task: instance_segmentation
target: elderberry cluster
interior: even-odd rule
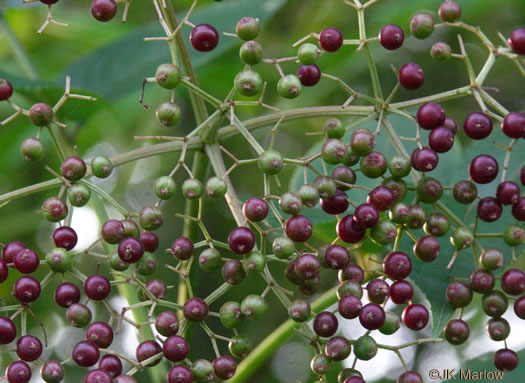
[[[25,139],[19,148],[24,158],[35,163],[44,159],[47,151],[39,137],[45,130],[52,138],[61,168],[46,167],[53,181],[20,192],[20,196],[53,187],[61,188],[57,196],[45,199],[39,212],[48,222],[60,224],[53,232],[45,257],[16,239],[4,244],[0,261],[0,283],[12,281],[13,304],[0,307],[0,346],[15,343],[16,360],[5,367],[7,383],[28,383],[34,366],[40,366],[40,377],[47,383],[65,382],[68,363],[86,369],[84,383],[136,383],[135,374],[170,362],[165,378],[168,383],[234,381],[243,368],[238,361],[256,354],[252,338],[239,333],[242,322],[262,320],[271,313],[267,297],[272,292],[287,309],[290,320],[284,324],[308,339],[315,353],[310,365],[319,382],[325,382],[333,364],[354,356],[354,365],[339,372],[338,383],[363,383],[365,378],[355,364],[373,359],[380,348],[396,352],[405,371],[397,379],[398,383],[424,382],[421,373],[408,368],[399,350],[421,343],[440,342],[443,338],[428,338],[395,346],[377,343],[372,331],[391,336],[403,326],[415,332],[426,329],[432,318],[427,306],[414,300],[413,264],[428,264],[441,257],[449,261],[443,273],[452,269],[460,253],[473,252],[476,266],[467,283],[454,279],[443,293],[454,309],[460,308],[459,318],[449,320],[443,331],[444,339],[455,346],[466,342],[471,331],[461,315],[476,293],[482,294],[481,307],[490,318],[485,329],[492,340],[506,342],[494,355],[495,368],[512,372],[518,365],[518,355],[506,345],[511,326],[502,316],[513,298],[515,315],[525,320],[525,273],[514,265],[504,267],[506,251],[515,263],[516,248],[525,244],[525,197],[521,196],[525,180],[525,166],[520,167],[519,184],[507,178],[511,153],[519,156],[525,133],[525,113],[508,111],[481,87],[488,68],[476,77],[460,36],[460,55],[444,42],[433,44],[429,55],[438,62],[457,58],[466,62],[472,83],[459,91],[396,103],[392,101],[400,87],[413,92],[424,86],[425,74],[419,65],[409,61],[396,70],[397,84],[388,97],[383,100],[374,61],[369,62],[375,97],[358,93],[341,79],[322,71],[321,57],[351,45],[371,55],[369,45],[376,41],[390,52],[401,48],[406,37],[402,28],[392,24],[383,26],[376,37],[367,39],[363,12],[378,0],[344,2],[358,11],[360,39],[346,40],[340,30],[330,27],[295,42],[296,57],[265,58],[263,46],[256,40],[261,30],[258,18],[244,17],[236,24],[233,36],[242,40],[238,57],[247,66],[235,76],[231,93],[222,101],[198,86],[190,65],[179,57],[188,57],[186,47],[178,41],[181,26],[191,26],[190,45],[203,54],[219,46],[220,34],[212,25],[190,23],[196,0],[180,25],[173,18],[171,4],[153,0],[171,50],[175,41],[174,62],[159,65],[154,76],[144,78],[140,102],[143,106],[145,84],[155,83],[172,95],[155,109],[156,119],[167,128],[181,122],[182,110],[174,101],[175,92],[184,86],[194,97],[197,127],[184,137],[164,137],[180,155],[171,172],[151,180],[157,202],[132,213],[89,179],[112,177],[113,169],[126,161],[101,155],[84,160],[76,147],[68,157],[52,130],[65,127],[56,114],[67,98],[95,101],[93,97],[70,93],[68,77],[65,94],[54,106],[39,102],[26,110],[12,102],[13,88],[8,80],[0,79],[0,101],[7,101],[15,111],[2,125],[24,114],[38,130],[37,136]],[[323,141],[319,151],[299,158],[290,158],[274,148],[277,127],[288,115],[263,101],[268,82],[253,68],[264,63],[275,67],[280,77],[273,87],[281,98],[294,99],[323,79],[337,82],[350,96],[344,104],[317,115],[329,117],[320,129]],[[477,34],[493,59],[498,55],[513,60],[524,73],[525,29],[514,30],[504,47],[496,47],[477,29],[459,21],[462,9],[454,1],[446,0],[439,8],[440,25],[430,13],[418,13],[410,20],[410,33],[417,39],[427,39],[437,27],[457,27]],[[68,360],[40,360],[48,339],[45,328],[31,308],[53,277],[63,279],[53,293],[55,303],[70,326],[83,329],[86,338],[75,345]],[[510,141],[502,167],[488,149],[471,159],[463,180],[447,186],[431,175],[462,134],[470,141],[488,140],[496,125]],[[72,210],[89,204],[94,193],[122,216],[104,219],[98,239],[83,251],[74,251],[80,235],[71,226]],[[199,228],[199,235],[175,234],[169,247],[163,249],[156,231],[169,221],[161,208],[180,196],[188,205],[175,218]],[[266,125],[274,125],[271,145],[265,150],[250,133],[250,121],[240,121],[235,109],[244,106],[260,107],[276,112]],[[225,238],[216,237],[201,215],[205,204],[227,203],[236,224]],[[253,166],[260,182],[260,194],[240,200],[228,176],[240,166]],[[482,111],[472,111],[463,121],[462,129],[437,101],[473,93]],[[245,138],[256,156],[239,160],[232,149],[220,145],[219,123],[229,121],[223,132],[236,132]],[[111,346],[125,323],[137,329],[142,338],[131,360]],[[194,296],[191,270],[198,267],[204,272],[220,274],[224,282],[207,296]],[[190,326],[200,326],[209,338],[216,357],[212,361],[194,356],[187,331]],[[245,295],[242,300],[215,303],[252,274],[264,279],[264,291]],[[186,164],[191,148],[207,155],[215,174],[207,179]],[[442,200],[446,192],[458,203],[477,209],[473,226],[460,220]],[[90,11],[98,21],[110,21],[118,11],[114,0],[93,0]],[[400,136],[385,116],[398,113],[416,126],[415,138]],[[304,171],[304,180],[299,187],[284,191],[279,181],[288,166]],[[366,333],[355,340],[339,335],[340,321],[357,320]],[[155,276],[160,263],[173,272],[180,291],[178,301],[168,300],[168,292],[177,286]],[[493,234],[478,232],[478,222],[496,223],[506,213],[516,221]],[[123,285],[137,295],[118,310],[108,301]],[[321,214],[330,225],[330,240],[319,241],[312,211]],[[375,144],[380,132],[388,135],[398,154],[386,157]],[[95,274],[88,275],[74,264],[79,257],[100,263]],[[374,259],[382,268],[372,267],[359,250],[371,245],[377,249]],[[32,319],[43,328],[43,339],[27,334],[27,321]],[[502,238],[506,248],[482,248],[482,238]],[[93,304],[110,314],[107,323],[94,317]],[[216,318],[229,336],[216,333],[208,324]],[[478,185],[493,185],[490,196],[478,196]],[[340,116],[362,116],[358,124],[347,125]],[[124,315],[147,310],[146,322]],[[31,275],[44,266],[50,270],[41,281]],[[325,286],[333,286],[326,298],[312,299]],[[277,273],[283,274],[295,291],[279,284]],[[402,309],[402,315],[384,309],[389,301]],[[297,64],[296,74],[285,74],[284,64]],[[227,341],[230,356],[220,350],[217,341]],[[180,185],[174,179],[179,170],[187,176]],[[402,246],[402,236],[411,238],[412,249]],[[376,119],[376,131],[360,126]],[[417,144],[409,154],[401,141]],[[502,272],[499,291],[495,289],[498,270]],[[445,250],[440,237],[451,239]],[[216,110],[207,115],[205,102]],[[50,7],[59,0],[40,1]],[[414,116],[407,109],[418,106]],[[233,164],[226,168],[224,157]],[[353,105],[355,99],[367,105]]]

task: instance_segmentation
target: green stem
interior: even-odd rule
[[[56,136],[53,130],[53,127],[47,125],[47,129],[58,155],[61,162],[63,162],[66,157],[63,149],[58,141]]]
[[[367,42],[365,42],[363,48],[364,51],[367,57],[367,60],[373,87],[374,95],[377,99],[382,99],[383,97],[378,75],[377,69],[369,46]],[[365,19],[364,8],[359,8],[357,11],[359,30],[360,39],[362,42],[366,40],[366,34]]]
[[[2,10],[0,8],[0,29],[7,40],[13,52],[13,53],[21,68],[25,73],[29,79],[33,80],[37,80],[39,77],[37,73],[36,69],[33,64],[29,58],[25,49],[20,42],[13,32],[9,25],[5,20],[4,15]]]

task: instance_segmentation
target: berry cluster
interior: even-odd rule
[[[321,56],[352,46],[371,55],[370,45],[377,41],[386,51],[400,50],[406,37],[401,26],[386,24],[375,38],[366,38],[364,11],[376,2],[344,2],[358,12],[360,39],[347,40],[337,28],[327,28],[295,42],[297,56],[272,59],[266,58],[259,42],[260,20],[244,16],[227,36],[240,39],[239,58],[247,66],[235,76],[230,93],[223,102],[197,85],[186,61],[159,64],[154,77],[143,79],[142,104],[145,84],[154,83],[171,92],[170,100],[159,105],[154,112],[160,125],[173,128],[182,118],[181,108],[172,100],[180,86],[190,90],[198,126],[184,137],[167,137],[177,144],[181,155],[170,173],[151,180],[157,202],[132,213],[89,179],[108,178],[120,162],[102,155],[83,160],[75,146],[70,156],[54,135],[53,129],[67,127],[57,119],[57,112],[68,98],[95,101],[90,97],[71,93],[68,77],[65,94],[54,107],[40,102],[26,110],[13,103],[13,88],[8,80],[0,79],[0,98],[16,110],[2,125],[24,114],[38,130],[37,136],[24,139],[20,149],[25,160],[43,161],[47,150],[39,138],[44,129],[52,138],[61,169],[47,168],[54,180],[41,188],[60,187],[59,195],[45,199],[39,212],[49,222],[58,223],[44,257],[18,240],[4,244],[0,261],[0,284],[11,280],[14,304],[0,307],[0,312],[14,314],[0,317],[0,345],[16,344],[16,358],[4,371],[8,383],[28,383],[32,376],[32,364],[40,364],[40,376],[47,383],[62,382],[69,363],[86,369],[84,383],[133,383],[137,372],[170,362],[167,383],[186,383],[236,379],[238,360],[253,354],[253,340],[238,330],[244,321],[264,319],[270,309],[266,297],[271,292],[286,306],[290,319],[286,324],[308,339],[315,352],[310,369],[324,383],[332,364],[354,356],[354,366],[340,371],[338,383],[365,382],[355,363],[373,359],[380,348],[396,352],[405,370],[397,379],[398,383],[423,382],[421,374],[409,369],[398,350],[425,342],[440,342],[443,338],[427,338],[396,346],[376,343],[372,331],[391,336],[403,326],[417,333],[430,325],[429,307],[414,299],[413,265],[433,263],[438,257],[449,257],[445,273],[452,269],[459,253],[471,250],[477,266],[466,283],[458,279],[450,283],[444,294],[454,309],[460,308],[459,318],[449,320],[443,331],[444,339],[455,346],[466,342],[471,330],[462,317],[464,308],[473,300],[473,292],[482,294],[482,309],[489,317],[485,330],[493,341],[504,341],[506,345],[494,354],[495,368],[509,372],[518,366],[518,355],[506,346],[511,327],[503,315],[512,299],[516,316],[525,320],[525,273],[515,265],[505,268],[504,254],[510,247],[514,263],[516,248],[525,244],[525,199],[521,192],[525,182],[525,165],[520,168],[519,182],[507,179],[510,156],[525,137],[525,113],[508,111],[481,87],[488,68],[475,77],[461,37],[459,55],[445,42],[436,42],[429,52],[434,60],[464,59],[473,82],[463,90],[397,103],[392,101],[400,87],[413,92],[424,85],[425,75],[418,64],[409,61],[396,70],[397,85],[383,101],[373,58],[370,65],[375,97],[360,94],[339,78],[322,71]],[[319,151],[301,158],[289,158],[275,149],[275,135],[282,120],[295,118],[262,101],[268,84],[253,67],[264,64],[273,65],[280,75],[274,89],[280,97],[293,100],[324,79],[337,82],[350,96],[342,106],[318,113],[319,117],[335,114],[320,128],[323,141]],[[54,301],[71,326],[85,330],[85,339],[74,346],[69,360],[40,360],[48,339],[45,328],[31,309],[31,304],[43,296],[46,285],[60,275],[64,279],[54,292]],[[410,32],[416,39],[427,39],[437,27],[457,27],[477,34],[490,51],[489,64],[497,56],[508,57],[520,66],[519,55],[525,54],[525,29],[512,32],[505,47],[496,47],[476,28],[458,22],[462,10],[456,2],[447,0],[439,8],[440,25],[429,13],[417,13],[410,21]],[[488,140],[496,125],[510,141],[502,167],[489,150],[472,158],[462,180],[447,187],[431,174],[460,137],[475,143]],[[93,192],[123,216],[104,220],[98,239],[83,251],[75,251],[79,235],[71,226],[72,209],[89,204]],[[190,44],[197,52],[210,52],[219,45],[219,32],[210,24],[193,25],[189,20],[197,0],[179,25],[171,16],[170,7],[155,0],[155,8],[172,49],[182,26],[191,26]],[[175,217],[199,229],[202,240],[186,231],[170,241],[168,265],[156,231],[166,224],[162,206],[178,196],[178,187],[189,208]],[[273,126],[271,145],[265,150],[251,134],[248,122],[239,120],[235,109],[246,105],[276,111],[265,123]],[[203,206],[226,201],[236,224],[226,238],[216,238],[203,219]],[[240,166],[256,166],[262,179],[260,195],[243,200],[239,199],[228,175]],[[224,119],[231,121],[224,129],[241,134],[256,154],[253,158],[240,159],[220,143],[216,126]],[[473,93],[482,111],[473,111],[463,120],[463,130],[438,102]],[[134,361],[110,347],[126,322],[147,336],[136,348]],[[209,338],[216,356],[213,360],[190,358],[189,326],[200,326]],[[224,283],[207,296],[193,296],[191,267],[222,275]],[[228,300],[215,309],[213,304],[250,275],[259,275],[267,285],[262,292],[246,294],[241,301]],[[186,164],[189,148],[200,148],[209,158],[215,174],[208,178]],[[160,262],[175,273],[184,292],[176,302],[166,298],[175,285],[154,277]],[[90,11],[98,21],[110,21],[117,12],[115,0],[93,0]],[[443,201],[447,192],[459,204],[476,209],[474,225],[461,221]],[[128,302],[119,313],[108,302],[121,284],[136,291],[137,303]],[[386,117],[389,113],[401,115],[416,125],[416,138],[400,136]],[[304,171],[304,180],[298,188],[283,191],[278,179],[289,166]],[[341,321],[356,319],[366,333],[355,340],[338,334]],[[313,211],[331,223],[331,240],[319,243]],[[478,222],[495,223],[506,213],[515,221],[494,233],[478,232]],[[381,131],[389,136],[398,154],[386,157],[375,144]],[[381,249],[375,258],[381,269],[366,264],[359,250],[370,244]],[[100,261],[96,273],[88,275],[74,265],[79,257]],[[482,238],[502,238],[506,249],[482,248]],[[29,317],[43,327],[43,339],[26,333]],[[332,298],[315,300],[309,298],[337,280],[337,286],[327,293]],[[125,312],[138,312],[149,309],[145,323],[128,318]],[[111,318],[107,322],[94,319],[93,307],[105,309]],[[208,324],[217,317],[228,336],[217,334]],[[364,116],[358,123],[346,126],[339,115]],[[281,272],[297,291],[281,286],[274,274]],[[41,281],[31,275],[43,267],[50,269]],[[384,309],[389,301],[400,308],[401,315]],[[230,356],[220,350],[217,340],[227,341]],[[286,74],[282,67],[297,63],[295,74]],[[402,236],[411,238],[412,249],[402,248]],[[179,170],[187,176],[180,186],[174,179]],[[361,125],[377,119],[375,132]],[[478,196],[478,185],[488,185],[484,197]],[[450,237],[450,246],[444,250],[440,237]],[[409,153],[401,141],[416,143]],[[187,57],[186,47],[179,45],[178,54]],[[495,289],[499,270],[501,291]],[[206,103],[216,109],[209,116]],[[406,110],[417,105],[415,116]],[[50,7],[59,0],[42,1]],[[351,104],[358,98],[367,106]],[[226,168],[224,157],[233,164]]]

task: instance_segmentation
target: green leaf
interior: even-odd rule
[[[130,92],[140,90],[142,79],[146,76],[153,76],[158,65],[167,62],[171,62],[169,50],[165,41],[151,42],[145,42],[144,37],[159,37],[165,35],[158,22],[155,22],[136,29],[119,40],[97,49],[74,63],[63,72],[61,79],[70,74],[75,79],[75,83],[84,88],[103,95],[109,100],[115,100]],[[283,0],[270,0],[266,1],[252,0],[239,0],[215,4],[197,9],[190,18],[193,24],[206,23],[213,25],[219,32],[233,32],[237,21],[244,16],[251,16],[259,18],[263,23],[271,18],[287,2]],[[206,53],[200,53],[190,48],[190,56],[194,67],[199,67],[215,59],[239,44],[238,39],[221,35],[218,47],[213,51]],[[184,27],[182,31],[185,41],[189,38],[190,28]],[[180,21],[186,14],[177,14]]]

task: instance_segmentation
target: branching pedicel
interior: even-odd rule
[[[3,379],[11,383],[29,382],[32,362],[41,364],[40,376],[47,382],[61,382],[68,364],[99,368],[88,372],[84,382],[136,382],[133,375],[166,359],[173,364],[167,375],[168,383],[208,382],[214,377],[232,382],[244,382],[273,350],[295,331],[307,339],[316,352],[310,367],[321,382],[327,382],[326,375],[333,361],[342,361],[354,354],[353,368],[345,368],[339,375],[339,383],[365,382],[355,363],[372,359],[380,347],[395,352],[406,371],[398,377],[398,382],[423,382],[421,374],[408,368],[399,350],[443,338],[424,338],[397,346],[377,344],[371,335],[374,330],[393,335],[402,323],[414,332],[426,328],[430,314],[425,306],[412,302],[414,291],[408,278],[413,262],[401,246],[402,235],[412,238],[415,262],[431,262],[441,255],[438,238],[449,233],[454,252],[446,269],[451,269],[460,252],[472,251],[476,268],[468,282],[453,281],[444,293],[452,306],[460,309],[459,318],[450,320],[443,331],[444,339],[455,346],[468,340],[470,328],[462,318],[463,308],[471,302],[474,292],[483,294],[482,309],[491,317],[486,328],[491,339],[506,343],[494,356],[495,367],[506,372],[516,368],[519,359],[505,341],[511,329],[502,316],[512,298],[516,315],[525,320],[525,296],[525,273],[511,266],[501,277],[501,291],[496,290],[493,272],[504,264],[501,250],[481,248],[480,238],[501,238],[513,250],[524,243],[525,231],[517,222],[495,233],[478,233],[478,221],[497,222],[507,204],[516,221],[525,220],[525,202],[519,185],[507,179],[510,156],[525,135],[525,114],[507,111],[483,85],[497,58],[509,58],[524,75],[522,56],[525,52],[525,29],[516,30],[501,47],[492,43],[479,28],[460,22],[461,8],[453,1],[448,0],[439,7],[440,24],[435,24],[431,15],[424,13],[414,15],[409,29],[416,38],[425,39],[437,28],[453,28],[475,34],[489,53],[480,73],[475,73],[460,33],[457,37],[461,51],[456,53],[443,41],[432,46],[431,55],[437,62],[456,58],[465,62],[469,83],[463,87],[409,101],[393,102],[400,87],[415,90],[424,85],[425,75],[417,63],[407,63],[395,71],[399,81],[385,98],[370,47],[377,40],[387,51],[402,47],[405,32],[397,25],[385,25],[376,37],[369,37],[365,25],[365,11],[380,1],[343,0],[358,15],[359,39],[347,39],[333,27],[304,37],[292,45],[298,48],[296,57],[264,58],[263,48],[257,41],[259,20],[247,17],[239,21],[234,32],[223,35],[243,40],[239,56],[247,67],[236,76],[233,88],[223,101],[200,88],[180,32],[184,26],[192,28],[190,43],[195,50],[208,53],[220,43],[220,34],[212,25],[190,23],[196,0],[179,24],[170,1],[152,1],[166,37],[147,37],[146,41],[167,40],[173,62],[159,65],[154,77],[145,77],[142,87],[151,82],[171,91],[171,99],[156,108],[157,119],[164,126],[175,126],[181,118],[181,110],[174,102],[177,87],[188,88],[197,126],[185,137],[155,136],[135,138],[166,141],[112,157],[97,156],[87,165],[77,152],[72,157],[55,137],[53,128],[66,128],[54,115],[70,97],[95,102],[94,98],[71,93],[69,76],[63,97],[54,106],[35,104],[28,111],[9,100],[14,90],[7,80],[0,80],[0,99],[12,105],[15,113],[2,122],[2,126],[23,115],[39,128],[38,136],[26,139],[20,148],[26,160],[40,161],[47,151],[38,138],[44,129],[50,135],[62,164],[60,171],[49,168],[52,180],[0,195],[0,207],[19,197],[58,187],[58,195],[43,202],[41,213],[49,222],[62,222],[52,235],[54,246],[42,261],[37,253],[16,240],[4,245],[0,262],[0,283],[6,280],[11,267],[26,275],[41,267],[49,267],[49,273],[41,282],[29,275],[20,277],[13,286],[13,295],[20,303],[0,307],[7,316],[0,317],[0,344],[6,345],[16,340],[16,354],[20,360],[9,364]],[[26,334],[28,315],[44,328],[29,307],[61,273],[71,274],[82,284],[85,296],[110,312],[109,323],[95,322],[77,284],[65,282],[54,291],[56,304],[67,309],[66,317],[73,327],[86,328],[86,340],[76,345],[68,361],[39,360],[43,346],[38,338]],[[439,156],[452,148],[459,127],[437,102],[473,96],[480,108],[468,116],[462,128],[471,140],[488,139],[496,122],[510,140],[507,144],[494,143],[507,153],[501,168],[492,155],[481,153],[470,162],[468,178],[449,187],[427,174],[439,165]],[[181,152],[171,172],[152,184],[159,201],[136,212],[128,212],[120,203],[90,181],[89,177],[108,178],[115,166],[167,152]],[[152,277],[160,260],[153,255],[160,243],[154,232],[164,223],[162,204],[176,194],[177,186],[173,177],[179,170],[189,175],[180,188],[188,201],[185,212],[176,215],[185,222],[184,232],[167,251],[173,255],[177,264],[164,266],[178,275],[178,287]],[[323,128],[325,142],[320,152],[301,158],[287,158],[273,148],[280,122],[320,116],[331,116]],[[74,252],[78,234],[69,227],[73,208],[87,204],[94,192],[123,216],[105,221],[100,238],[82,252]],[[322,55],[352,46],[367,58],[374,95],[361,94],[337,76],[322,72]],[[282,111],[263,102],[267,86],[276,86],[280,96],[292,99],[324,79],[336,82],[349,97],[341,106],[320,106]],[[269,308],[265,297],[273,292],[289,313],[290,319],[258,346],[235,330],[244,319],[261,320]],[[226,239],[212,238],[202,218],[204,205],[214,199],[226,199],[237,226]],[[261,196],[240,201],[228,176],[239,167],[256,163],[263,177]],[[317,228],[301,213],[316,206],[319,201],[322,211],[337,218],[334,224],[338,236],[317,249],[308,242]],[[247,273],[258,273],[268,285],[259,295],[248,295],[240,302],[230,301],[215,309],[214,302],[244,280]],[[190,346],[184,337],[189,326],[200,326],[209,337],[217,359],[187,360]],[[340,284],[311,302],[279,284],[273,275],[284,270],[286,277],[306,297],[319,291],[321,268],[337,270]],[[194,297],[190,272],[193,266],[211,272],[221,269],[225,282],[206,297]],[[142,339],[133,361],[110,348],[124,321],[135,327]],[[285,165],[304,169],[304,184],[297,191],[274,195],[279,174]],[[370,240],[386,249],[381,270],[363,270],[356,250]],[[456,202],[477,207],[473,229],[440,200],[444,193],[452,193]],[[109,274],[86,275],[72,264],[77,256],[99,258],[110,266]],[[355,340],[336,335],[339,324],[335,312],[346,319],[359,319],[367,334]],[[139,292],[141,302],[131,303],[118,312],[107,302],[115,287]],[[221,142],[240,133],[256,154],[255,158],[239,159]],[[118,9],[113,0],[93,0],[91,12],[98,21],[110,21]],[[416,126],[414,137],[399,136],[387,116],[399,115]],[[390,159],[374,149],[377,134],[386,134],[398,154]],[[277,84],[269,84],[256,72],[256,65],[273,65],[281,77]],[[238,107],[261,107],[272,112],[244,122],[237,115]],[[264,148],[250,132],[273,125],[271,146]],[[490,197],[479,198],[476,184],[489,184],[500,175],[500,181]],[[214,333],[206,322],[212,317],[219,317],[227,335]],[[367,192],[367,201],[348,200],[347,191],[358,188]],[[373,188],[358,184],[358,170],[365,177],[383,181]],[[402,318],[384,309],[387,300],[404,307]],[[207,156],[215,174],[204,183],[203,156]],[[347,128],[335,117],[362,116]],[[287,74],[280,65],[299,62],[296,74]],[[167,290],[178,288],[178,302],[164,300]],[[226,341],[233,356],[221,355],[217,341]],[[366,286],[369,303],[362,304],[364,276],[373,277]],[[58,1],[41,1],[49,6],[49,16],[39,32],[52,22],[51,5]],[[417,199],[411,204],[404,202],[407,191],[414,191]],[[402,141],[417,143],[417,148],[409,154]],[[360,126],[371,121],[378,121],[374,132]],[[258,98],[252,101],[236,101],[236,94]],[[187,163],[189,150],[196,150],[191,168]],[[421,129],[430,131],[426,147]],[[280,223],[275,228],[268,222],[271,215]],[[134,367],[123,373],[122,360]],[[426,234],[418,238],[414,232],[422,227]],[[525,185],[525,168],[521,169],[521,183]],[[205,237],[198,243],[195,228]],[[326,165],[338,165],[329,175]],[[152,325],[162,337],[153,338]],[[233,252],[232,257],[222,257],[224,250]],[[351,131],[348,145],[341,139]],[[337,302],[334,312],[323,311]],[[125,0],[124,21],[130,2]],[[206,103],[216,110],[208,115]],[[419,106],[416,117],[408,111]],[[316,178],[310,185],[307,180],[312,173]],[[228,169],[225,157],[234,162]],[[354,212],[344,216],[351,204]],[[235,358],[245,358],[238,367]],[[230,124],[219,129],[225,119]],[[134,320],[124,315],[132,311]]]

